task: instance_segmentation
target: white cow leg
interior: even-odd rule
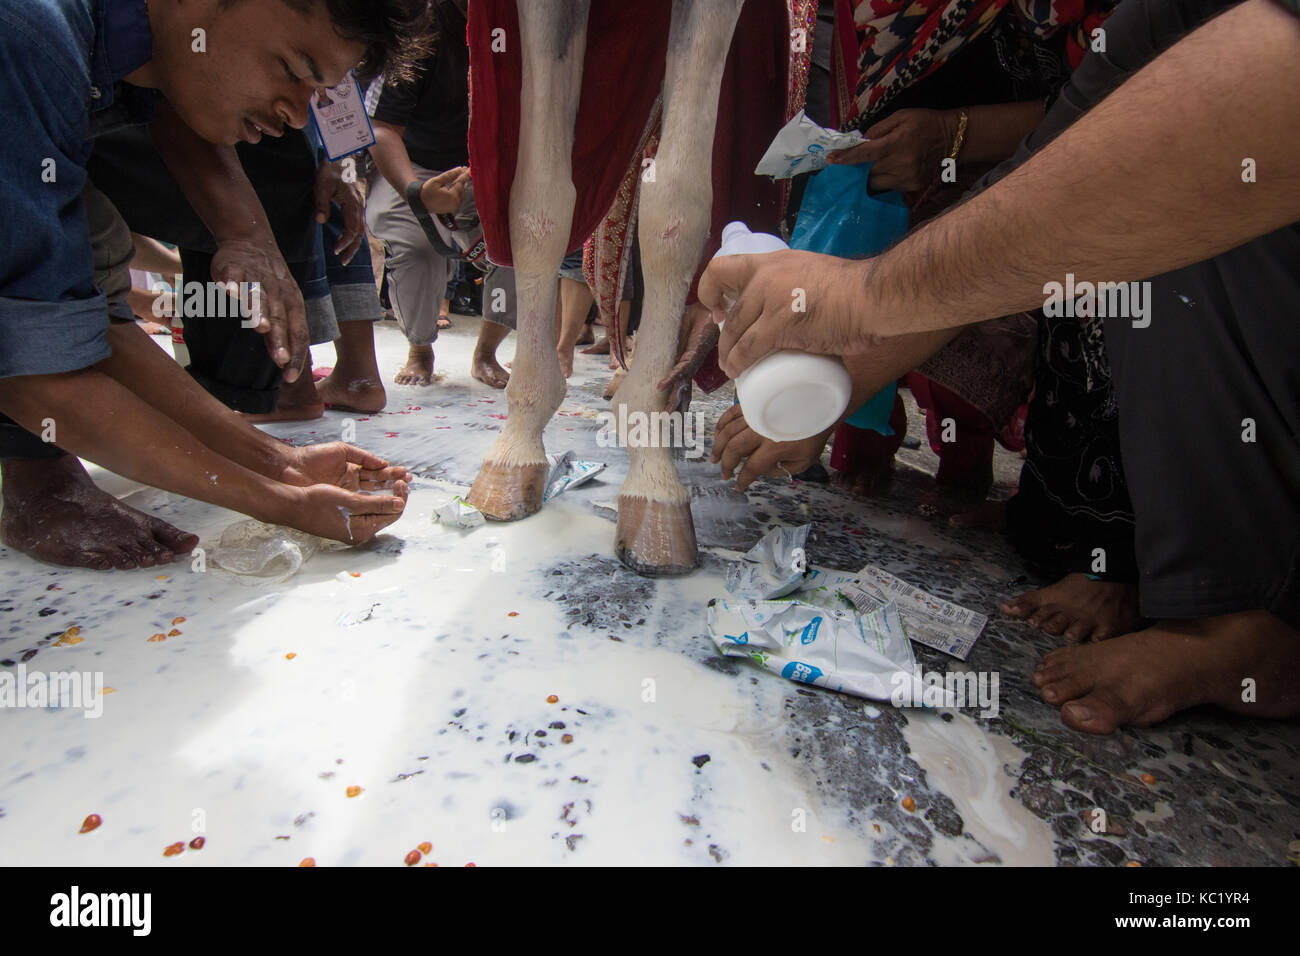
[[[519,159],[509,201],[509,222],[518,300],[518,343],[507,393],[509,409],[506,423],[486,458],[466,500],[493,520],[516,520],[540,510],[547,466],[541,434],[565,395],[565,382],[558,361],[554,320],[558,272],[570,234],[575,198],[571,160],[585,51],[589,0],[529,0],[518,4],[522,66],[521,114]]]
[[[664,410],[667,395],[656,386],[676,362],[679,327],[690,282],[698,266],[710,225],[712,198],[711,169],[715,121],[725,62],[743,0],[674,0],[665,78],[663,125],[653,182],[642,182],[638,232],[646,290],[636,353],[629,373],[615,398],[618,421],[655,420],[652,416]],[[621,561],[640,573],[654,575],[683,574],[695,568],[698,559],[688,491],[681,485],[668,448],[651,440],[648,447],[629,447],[630,470],[619,496],[616,551]],[[656,438],[661,430],[647,427],[644,431]]]

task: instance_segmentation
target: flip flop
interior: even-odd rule
[[[453,324],[449,315],[444,314],[440,314],[437,319],[437,327],[440,332],[451,328]]]

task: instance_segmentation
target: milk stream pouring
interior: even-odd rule
[[[851,396],[852,381],[844,365],[837,359],[790,350],[783,350],[769,354],[742,372],[736,379],[736,391],[746,422],[753,431],[766,438],[781,442],[797,441],[816,435],[834,425],[845,412]],[[766,253],[790,248],[778,236],[762,233],[752,233],[744,223],[732,222],[723,230],[721,247],[714,258],[730,255]],[[726,304],[729,309],[735,304],[728,299]]]

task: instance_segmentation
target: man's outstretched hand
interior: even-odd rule
[[[357,447],[341,442],[330,442],[291,449],[290,463],[279,478],[286,483],[301,486],[320,484],[332,485],[351,491],[365,492],[391,490],[398,481],[409,481],[411,476],[406,467],[391,465],[388,461]]]
[[[255,329],[266,336],[267,349],[275,363],[285,369],[284,378],[286,382],[296,381],[308,357],[309,339],[304,302],[299,288],[274,242],[229,239],[220,243],[212,263],[212,279],[222,283],[259,283],[260,294],[252,301],[257,311],[249,318],[256,321]]]
[[[732,378],[773,350],[790,349],[824,355],[841,356],[866,352],[874,340],[855,327],[855,305],[864,301],[864,262],[793,250],[754,255],[736,255],[713,259],[699,282],[699,301],[711,310],[714,321],[723,324],[718,343],[720,368]]]
[[[792,442],[777,442],[760,436],[749,427],[739,405],[734,405],[720,416],[715,426],[711,461],[720,465],[723,479],[730,479],[744,461],[736,482],[736,490],[743,491],[759,477],[766,476],[788,478],[801,473],[818,462],[833,429],[800,441]]]

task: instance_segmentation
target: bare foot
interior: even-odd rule
[[[171,330],[169,326],[154,321],[137,318],[136,323],[146,334],[153,335],[171,335]]]
[[[398,372],[394,379],[395,383],[401,385],[428,386],[432,381],[434,365],[434,353],[431,345],[411,345],[408,350],[408,357],[406,365]]]
[[[3,512],[0,516],[0,540],[10,547],[50,564],[105,570],[168,565],[198,545],[198,537],[126,505],[97,487],[75,457],[70,455],[51,460],[10,460],[3,462]]]
[[[1052,585],[1023,594],[1002,604],[1000,608],[1004,613],[1026,620],[1029,625],[1053,635],[1065,635],[1070,642],[1101,641],[1129,632],[1141,624],[1137,588],[1129,583],[1094,581],[1081,573],[1071,573]]]
[[[603,335],[597,340],[580,350],[581,354],[598,355],[610,354],[610,344],[607,336]]]
[[[1216,617],[1181,621],[1161,621],[1151,627],[1103,642],[1056,649],[1045,656],[1032,678],[1046,702],[1061,707],[1062,721],[1075,730],[1106,735],[1121,726],[1148,726],[1190,707],[1210,703],[1240,714],[1265,718],[1282,718],[1300,713],[1300,687],[1293,678],[1300,666],[1300,633],[1266,611],[1252,611]]]
[[[591,324],[584,323],[583,327],[575,344],[584,346],[595,343],[596,338]]]
[[[605,389],[602,397],[607,400],[612,400],[628,374],[624,369],[617,369]]]
[[[439,331],[444,331],[450,329],[453,323],[448,313],[442,313],[437,317],[436,326]]]
[[[345,373],[336,368],[330,375],[316,383],[317,392],[322,401],[331,408],[368,413],[378,412],[386,406],[386,392],[382,382],[376,377],[345,377]]]
[[[243,413],[247,420],[254,423],[263,423],[287,421],[302,421],[320,419],[324,413],[324,403],[318,394],[315,382],[310,374],[304,373],[293,383],[281,383],[277,404],[274,411],[267,413]]]
[[[396,481],[390,495],[372,495],[356,493],[334,485],[318,484],[302,489],[303,505],[295,511],[294,525],[300,529],[327,538],[350,544],[359,544],[371,539],[381,530],[399,519],[403,512],[409,492],[406,482]]]
[[[495,355],[483,355],[476,353],[473,358],[471,368],[471,374],[473,378],[496,389],[504,389],[508,384],[510,375],[498,362]]]

